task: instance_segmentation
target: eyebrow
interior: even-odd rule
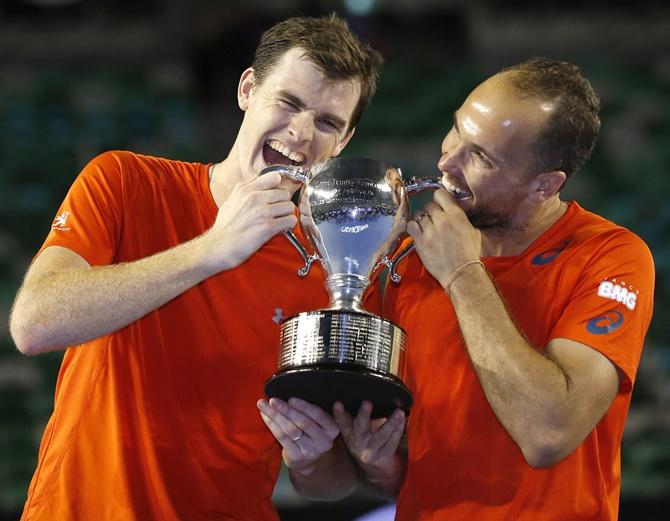
[[[304,110],[308,107],[301,99],[287,91],[281,90],[277,92],[279,96],[287,99],[291,103],[295,105],[299,108]],[[319,117],[328,119],[332,121],[338,128],[340,131],[346,127],[346,121],[339,117],[329,112],[319,113]]]

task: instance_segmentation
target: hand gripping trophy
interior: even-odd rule
[[[388,416],[396,407],[408,411],[412,403],[411,393],[399,378],[403,367],[407,341],[406,334],[400,327],[362,308],[363,294],[381,265],[387,265],[392,281],[400,281],[394,267],[410,250],[411,246],[399,253],[394,260],[388,258],[405,229],[409,216],[408,193],[441,186],[438,178],[414,178],[405,185],[399,168],[377,160],[358,158],[334,158],[314,166],[308,172],[298,167],[275,165],[264,169],[263,173],[274,171],[303,184],[299,195],[300,225],[310,244],[311,254],[290,231],[285,234],[305,259],[305,266],[298,270],[299,276],[305,276],[314,260],[319,260],[327,273],[326,285],[331,300],[328,309],[304,312],[286,319],[281,326],[278,371],[264,384],[267,396],[283,398],[298,397],[330,411],[335,401],[340,401],[351,414],[356,414],[362,400],[373,402],[373,417]]]

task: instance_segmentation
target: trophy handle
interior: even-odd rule
[[[302,168],[302,167],[278,164],[276,165],[272,165],[262,169],[259,175],[262,175],[271,172],[277,172],[282,176],[304,185],[309,181],[309,171]]]
[[[416,193],[421,192],[427,189],[438,189],[444,186],[441,182],[441,178],[435,177],[415,177],[409,179],[404,186],[405,193]],[[412,242],[400,251],[394,259],[389,259],[386,254],[379,262],[387,267],[389,271],[389,276],[394,283],[399,283],[401,279],[396,270],[397,265],[406,257],[409,255],[414,248],[414,243]]]
[[[388,275],[394,283],[399,283],[401,280],[401,276],[397,274],[396,268],[399,263],[406,257],[409,255],[414,248],[414,243],[412,242],[401,250],[398,254],[394,259],[389,259],[386,255],[380,260],[380,264],[385,265],[389,271]]]
[[[304,185],[309,181],[309,171],[297,166],[283,165],[272,165],[263,169],[259,175],[271,172],[278,172],[281,176]],[[297,272],[300,277],[305,277],[308,273],[313,262],[320,259],[319,254],[309,255],[306,250],[292,231],[288,230],[283,232],[286,237],[299,253],[305,262],[305,266],[299,268]]]
[[[432,188],[437,189],[445,187],[441,182],[441,177],[416,177],[416,176],[409,179],[407,183],[405,183],[404,188],[405,192],[408,193],[420,192]]]
[[[320,259],[318,254],[309,255],[306,250],[295,235],[291,230],[287,230],[283,232],[286,237],[289,241],[295,248],[300,254],[305,262],[305,266],[298,269],[297,272],[300,277],[305,277],[308,273],[310,269],[313,262]]]

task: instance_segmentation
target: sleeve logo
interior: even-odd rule
[[[563,241],[551,249],[543,252],[537,255],[531,259],[531,264],[536,265],[544,265],[549,263],[556,259],[561,253],[565,250],[569,243],[568,241]]]
[[[71,227],[67,226],[67,222],[70,212],[65,210],[64,212],[57,216],[54,220],[51,227],[52,230],[63,231],[69,231]]]
[[[613,310],[601,315],[595,317],[588,321],[586,327],[587,331],[593,334],[607,334],[612,332],[619,328],[623,324],[624,318],[622,314],[619,311]]]
[[[612,279],[612,281],[606,280],[600,283],[597,293],[598,296],[612,300],[624,304],[629,310],[634,310],[636,306],[639,290],[633,290],[633,286],[626,287],[625,282],[617,283],[616,279]]]

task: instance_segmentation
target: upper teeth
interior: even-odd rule
[[[299,152],[292,151],[286,146],[282,143],[276,140],[270,140],[267,144],[272,148],[291,160],[296,162],[301,163],[305,161],[305,155]]]
[[[454,185],[450,182],[447,180],[443,178],[442,182],[445,187],[447,190],[456,194],[463,195],[470,195],[470,193]]]

